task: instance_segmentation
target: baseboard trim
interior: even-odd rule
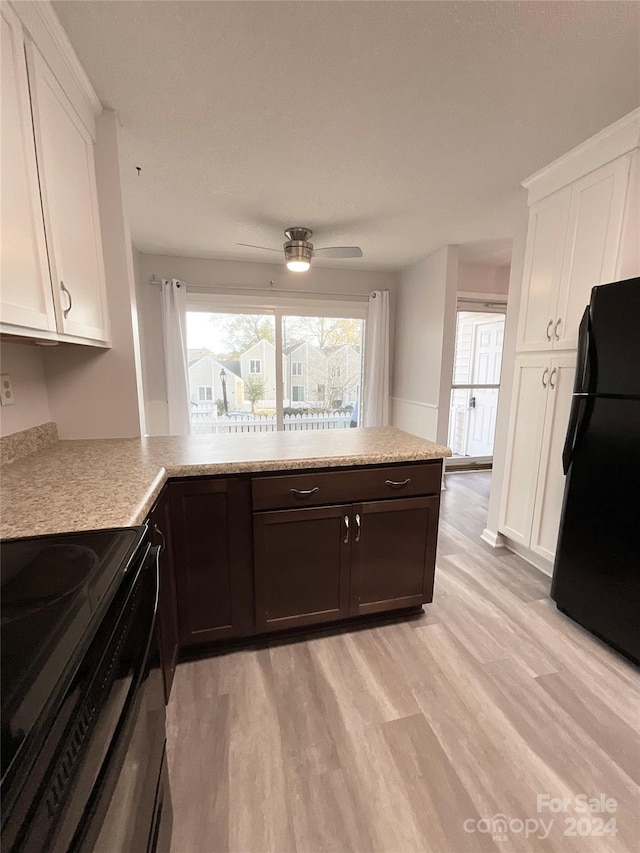
[[[548,577],[552,577],[553,571],[553,564],[543,558],[528,548],[517,543],[498,533],[503,538],[505,547],[525,560]]]
[[[506,547],[505,538],[502,534],[493,531],[485,527],[481,535],[481,539],[493,548],[502,548]]]

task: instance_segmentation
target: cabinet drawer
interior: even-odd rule
[[[398,466],[344,471],[312,472],[301,474],[252,478],[253,510],[265,510],[329,504],[357,502],[395,497],[407,497],[440,493],[442,461],[438,459],[418,465]]]

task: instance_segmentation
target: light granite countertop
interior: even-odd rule
[[[327,467],[337,467],[419,461],[451,456],[449,449],[391,427],[360,429],[258,433],[234,435],[58,441],[3,466],[0,490],[0,538],[6,538],[134,525],[143,521],[167,479],[174,477],[231,474]]]

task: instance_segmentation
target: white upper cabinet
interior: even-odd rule
[[[3,323],[13,326],[56,332],[56,325],[41,206],[22,27],[18,18],[6,4],[1,5],[1,164],[2,184],[0,226],[1,317]]]
[[[530,209],[516,350],[520,352],[534,351],[571,350],[576,348],[579,323],[593,286],[639,275],[638,230],[637,171],[638,146],[640,135],[640,110],[635,110],[525,181],[523,185],[529,190]]]
[[[109,326],[94,158],[95,118],[101,107],[49,3],[31,4],[2,3],[1,12],[1,129],[1,256],[0,327],[1,334],[104,346],[109,344]]]
[[[27,42],[27,54],[45,225],[49,243],[49,258],[54,297],[61,322],[61,331],[68,335],[105,342],[109,336],[102,250],[92,138],[56,79],[36,47]]]
[[[519,351],[551,349],[556,316],[556,311],[562,274],[564,253],[570,208],[571,190],[567,188],[557,192],[533,205],[530,209],[523,277],[523,286],[517,347]]]
[[[631,155],[627,154],[590,173],[571,185],[533,204],[530,210],[518,332],[517,351],[539,351],[555,349],[576,349],[579,323],[593,286],[615,280],[622,235]]]
[[[589,300],[592,287],[615,280],[627,191],[631,155],[627,154],[576,181],[571,188],[571,206],[569,216],[567,248],[565,253],[553,345],[555,349],[573,349],[577,347],[578,328],[583,311]]]

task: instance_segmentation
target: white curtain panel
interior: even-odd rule
[[[362,420],[362,425],[366,427],[377,426],[385,426],[389,424],[390,392],[389,364],[390,358],[389,327],[389,291],[375,291],[369,295],[369,302],[365,342],[364,392]]]
[[[186,321],[187,303],[186,284],[176,279],[162,279],[162,314],[163,336],[167,389],[169,435],[187,435],[191,433],[189,392],[188,383]]]

